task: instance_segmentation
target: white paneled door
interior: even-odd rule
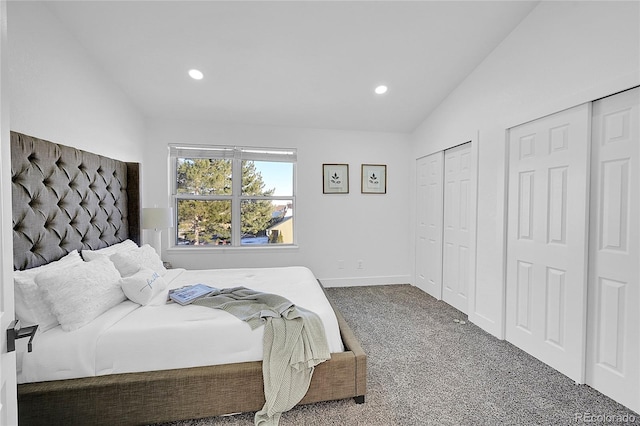
[[[506,339],[576,381],[584,383],[586,320],[586,306],[588,202],[588,190],[591,104],[586,104],[510,129],[509,134],[509,164],[506,308]]]
[[[587,367],[587,384],[636,411],[640,412],[640,239],[640,163],[639,116],[640,89],[636,88],[595,102],[593,106],[591,191],[592,195],[590,215],[589,296]]]
[[[446,150],[444,156],[444,210],[442,299],[446,302],[462,312],[467,314],[468,296],[472,251],[470,246],[471,240],[472,200],[471,171],[471,142]]]
[[[417,191],[416,220],[416,260],[415,273],[417,286],[437,299],[442,299],[442,240],[443,208],[443,151],[421,158],[416,161]]]

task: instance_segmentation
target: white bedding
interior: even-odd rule
[[[18,383],[24,383],[85,377],[119,373],[172,369],[262,360],[262,346],[263,326],[252,331],[248,325],[225,311],[194,305],[182,306],[174,303],[164,304],[168,290],[156,297],[149,306],[140,306],[128,300],[116,306],[78,330],[66,332],[59,326],[35,336],[32,353],[19,354]],[[189,271],[182,269],[169,270],[164,277],[170,288],[177,288],[188,284],[201,283],[221,288],[242,286],[259,291],[282,295],[297,305],[312,311],[319,315],[324,325],[330,351],[334,353],[344,351],[335,314],[310,269],[302,267],[283,267],[216,270],[199,270]]]

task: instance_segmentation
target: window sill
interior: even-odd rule
[[[251,246],[173,246],[167,249],[166,252],[173,255],[185,253],[224,253],[257,252],[292,251],[298,251],[299,246],[295,244],[290,244],[288,245],[258,246],[259,245]]]

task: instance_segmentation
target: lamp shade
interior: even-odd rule
[[[172,208],[142,208],[142,229],[165,229],[173,227],[173,213]]]

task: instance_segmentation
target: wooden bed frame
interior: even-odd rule
[[[139,243],[140,228],[138,164],[126,163],[12,132],[12,160],[14,247],[14,269],[26,269],[57,260],[74,249],[98,249],[130,238]],[[259,411],[265,403],[262,374],[262,362],[239,363],[170,370],[120,374],[74,379],[22,384],[18,385],[18,412],[20,425],[81,424],[103,425],[126,424],[147,424],[208,417],[239,412]],[[340,313],[334,307],[346,352],[333,353],[331,359],[316,367],[308,392],[300,404],[349,398],[353,397],[357,403],[363,403],[366,392],[366,356],[360,344]],[[47,206],[33,200],[51,199],[42,195],[54,192],[61,200],[54,206]],[[79,214],[64,207],[66,200],[73,208],[95,213],[78,224]],[[115,206],[105,212],[106,199],[115,199]],[[33,215],[34,205],[43,221],[39,226]],[[92,189],[87,192],[77,186],[80,180]],[[121,216],[122,222],[113,223],[113,216]],[[60,216],[67,217],[69,223],[60,223]],[[117,186],[117,194],[101,193],[112,190]],[[60,174],[68,177],[67,182],[61,182]],[[95,219],[109,217],[108,223]],[[52,188],[53,183],[61,185],[59,189]],[[33,350],[38,350],[36,337]],[[52,233],[46,226],[56,227]],[[95,202],[95,207],[88,206],[88,202]],[[79,229],[87,232],[80,235]]]

